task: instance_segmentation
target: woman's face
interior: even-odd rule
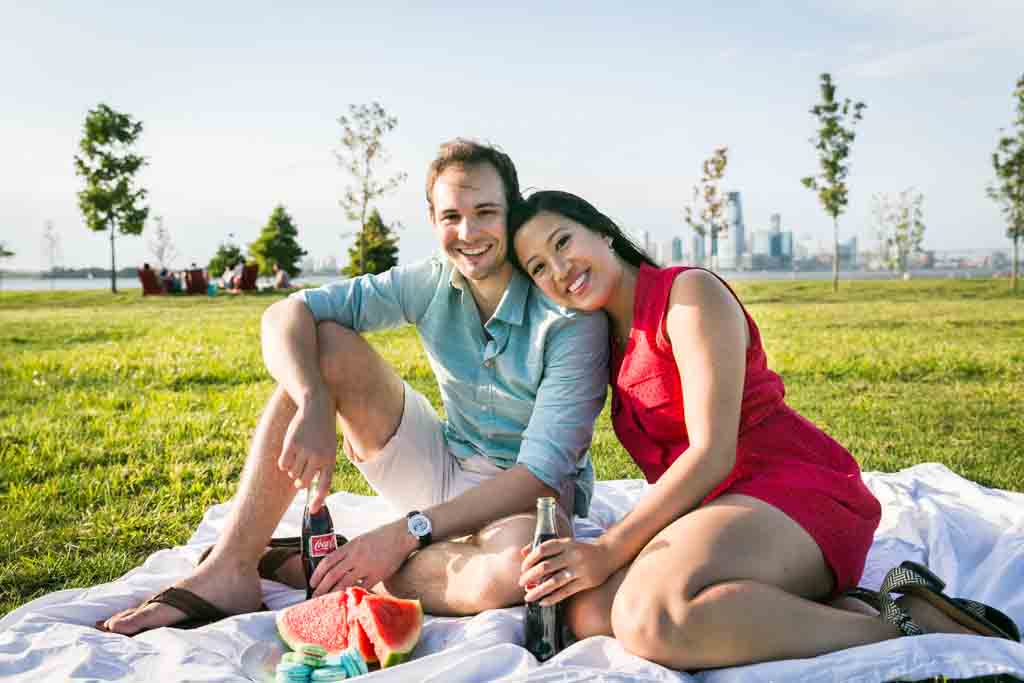
[[[604,237],[582,225],[557,213],[540,212],[520,228],[514,239],[516,254],[525,271],[539,288],[553,301],[564,307],[589,311],[602,309],[609,298],[621,274],[621,265]]]

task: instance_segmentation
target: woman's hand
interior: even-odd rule
[[[578,592],[602,585],[615,570],[610,553],[601,545],[577,542],[566,538],[548,540],[535,549],[527,545],[520,551],[524,557],[519,585],[527,590],[525,597],[526,602],[539,601],[542,606],[553,605]]]

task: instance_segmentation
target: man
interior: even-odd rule
[[[277,263],[272,264],[273,278],[273,288],[280,289],[287,289],[291,288],[291,284],[290,277],[287,271],[279,267]]]
[[[594,474],[587,452],[607,386],[607,322],[603,315],[569,314],[543,298],[507,260],[506,214],[520,193],[515,167],[505,154],[475,142],[456,140],[443,145],[427,176],[428,210],[444,256],[296,294],[271,306],[263,316],[263,358],[278,386],[260,420],[225,530],[205,561],[171,591],[186,600],[161,598],[106,620],[106,629],[129,634],[202,614],[236,614],[260,608],[259,564],[270,536],[296,493],[319,476],[311,507],[318,510],[328,493],[337,450],[336,420],[344,435],[343,450],[373,487],[408,515],[351,540],[322,561],[310,581],[317,595],[355,585],[378,585],[397,595],[419,597],[430,614],[464,615],[521,602],[519,549],[532,538],[536,497],[556,495],[568,514],[587,515]],[[425,399],[402,380],[358,333],[414,322],[437,379],[448,418],[442,422]],[[304,585],[297,555],[268,573],[292,585]]]

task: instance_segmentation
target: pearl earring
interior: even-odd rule
[[[613,242],[613,237],[609,235],[606,235],[605,238],[604,238],[609,248],[612,248]]]

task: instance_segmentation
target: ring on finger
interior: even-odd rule
[[[562,572],[562,578],[566,581],[572,580],[573,576],[571,569],[565,568]]]

